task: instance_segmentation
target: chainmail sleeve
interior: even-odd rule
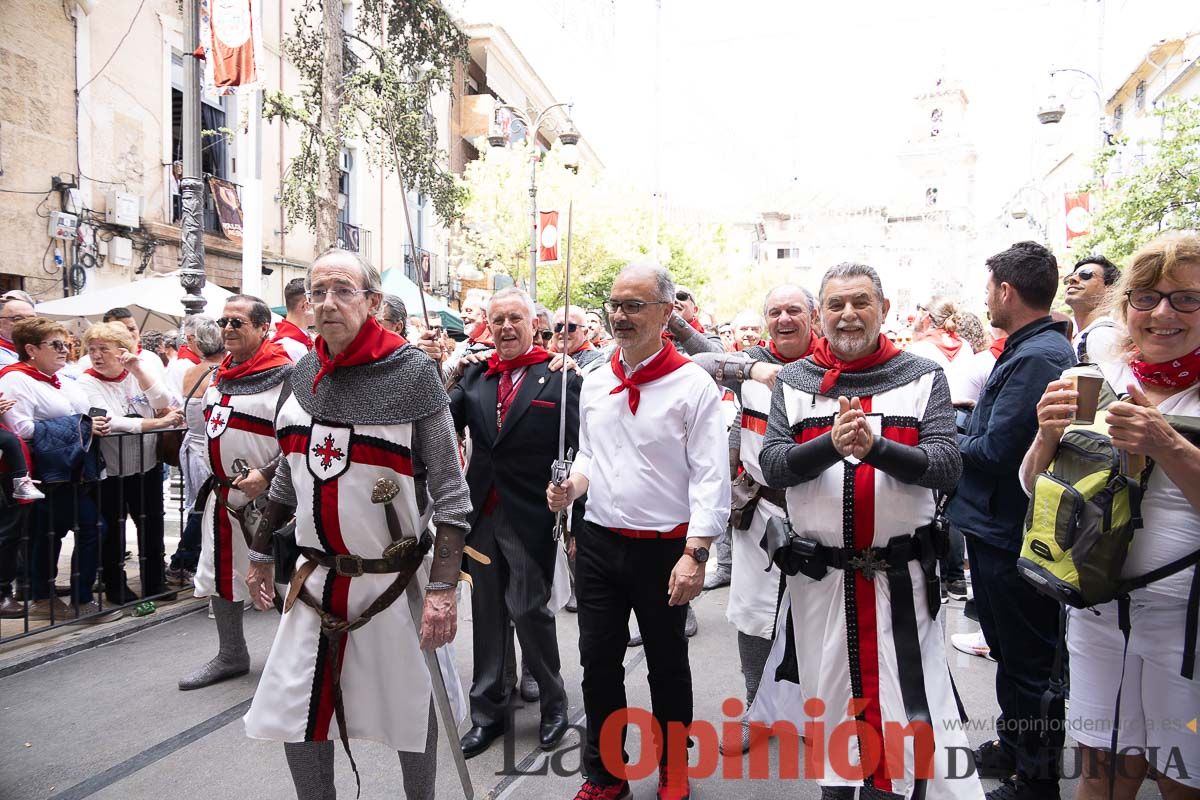
[[[916,484],[923,487],[945,491],[955,487],[962,473],[962,461],[957,442],[955,415],[948,382],[943,371],[938,370],[933,373],[933,382],[923,418],[919,424],[919,438],[917,447],[928,455],[928,468]]]
[[[444,406],[439,410],[414,422],[411,448],[415,475],[424,473],[428,492],[432,498],[434,510],[432,520],[435,525],[447,525],[469,531],[469,517],[472,509],[469,491],[462,472],[453,420],[448,407]]]
[[[294,509],[298,504],[290,474],[290,464],[285,456],[278,460],[276,469],[269,488],[268,499]]]

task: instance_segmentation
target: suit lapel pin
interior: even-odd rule
[[[540,384],[544,384],[546,380],[545,376],[541,376],[543,377],[540,377],[538,383]]]

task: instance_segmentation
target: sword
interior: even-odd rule
[[[573,451],[566,451],[566,427],[568,387],[568,378],[565,360],[569,355],[566,351],[566,344],[569,331],[571,299],[570,292],[571,232],[573,217],[573,198],[569,201],[566,252],[564,276],[564,311],[563,330],[560,340],[564,362],[561,379],[560,416],[559,424],[558,457],[553,463],[551,469],[551,481],[558,487],[569,477],[573,461]],[[554,541],[560,541],[569,531],[569,516],[567,508],[557,513],[553,536]]]
[[[457,732],[458,728],[451,705],[443,674],[435,651],[421,649],[431,679],[433,695],[452,754],[466,800],[473,800],[474,792],[466,761]],[[383,505],[388,529],[394,542],[405,537],[397,512],[391,502],[399,491],[399,486],[396,482],[382,477],[374,485],[371,498],[373,503]],[[404,589],[415,627],[419,635],[423,613],[423,598],[415,576]]]

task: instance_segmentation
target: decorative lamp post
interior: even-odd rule
[[[567,129],[559,134],[559,139],[564,147],[563,160],[569,168],[578,169],[578,154],[577,143],[581,137],[570,118],[571,103],[555,103],[538,112],[531,120],[528,114],[515,106],[504,104],[497,106],[497,110],[504,109],[524,125],[531,144],[529,193],[530,199],[530,271],[529,294],[536,303],[537,297],[537,252],[538,246],[537,167],[540,158],[537,145],[538,130],[550,119],[550,112],[558,108],[567,108]],[[506,147],[510,137],[500,133],[493,133],[487,138],[491,147]]]
[[[1085,70],[1074,68],[1062,68],[1049,71],[1052,79],[1060,73],[1068,73],[1086,79],[1097,100],[1098,106],[1098,125],[1100,137],[1100,147],[1106,146],[1111,138],[1106,128],[1105,103],[1102,86],[1098,78]],[[1063,119],[1066,113],[1066,107],[1051,93],[1037,113],[1038,121],[1043,125],[1056,124]]]

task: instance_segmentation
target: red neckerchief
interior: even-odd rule
[[[856,372],[865,370],[883,363],[900,354],[900,349],[883,334],[879,334],[878,347],[872,354],[850,362],[843,361],[833,353],[828,340],[823,338],[818,341],[811,355],[813,362],[827,370],[820,384],[819,393],[824,395],[834,386],[842,372]]]
[[[390,355],[401,347],[407,344],[407,340],[399,335],[383,328],[374,317],[369,317],[364,323],[356,336],[345,350],[335,356],[330,355],[327,345],[321,336],[317,338],[314,348],[321,366],[314,378],[312,392],[316,395],[318,385],[321,379],[338,368],[356,366],[377,361]]]
[[[274,342],[264,341],[250,358],[234,366],[232,353],[226,355],[223,359],[214,376],[214,383],[218,383],[223,380],[243,378],[269,369],[292,364],[291,360],[281,346]]]
[[[678,353],[672,345],[666,344],[651,360],[627,377],[621,364],[621,352],[619,348],[614,352],[610,363],[612,370],[620,383],[609,394],[616,394],[628,390],[628,402],[631,413],[636,414],[640,401],[640,391],[638,386],[662,378],[689,362],[689,359]]]
[[[988,351],[991,352],[996,359],[998,359],[1005,348],[1008,336],[993,339]]]
[[[769,352],[777,359],[785,364],[793,362],[804,358],[812,354],[815,348],[815,343],[816,337],[810,335],[808,345],[805,352],[796,358],[789,358],[784,356],[778,349],[774,341],[770,341],[767,345]]]
[[[936,328],[930,330],[928,335],[925,340],[929,341],[946,357],[947,361],[953,361],[962,348],[963,342],[955,333]]]
[[[202,358],[191,350],[189,346],[185,344],[178,349],[177,353],[177,357],[195,364],[201,363]]]
[[[487,368],[484,374],[487,377],[500,373],[548,361],[554,356],[540,346],[534,346],[527,352],[512,359],[504,360],[500,358],[498,351],[493,353],[487,361]]]
[[[15,344],[11,341],[0,336],[0,348],[7,350],[14,353],[18,352],[15,349]]]
[[[574,355],[579,353],[583,351],[596,349],[590,340],[585,340],[584,344],[571,353]]]
[[[495,344],[490,330],[485,321],[481,321],[476,323],[469,335],[468,338],[470,344]]]
[[[6,374],[13,373],[19,373],[24,374],[38,381],[50,384],[57,389],[61,389],[61,383],[57,375],[47,375],[33,366],[31,362],[25,361],[15,363],[7,366],[0,370],[0,377]]]
[[[1178,388],[1188,388],[1200,380],[1200,348],[1193,352],[1171,361],[1158,363],[1149,363],[1137,358],[1130,361],[1130,368],[1139,382],[1159,387]]]
[[[291,339],[304,344],[307,348],[311,350],[313,346],[312,341],[305,331],[300,328],[286,319],[282,319],[276,326],[276,335],[270,340],[277,343],[284,339]]]
[[[112,377],[108,377],[92,368],[86,368],[84,373],[104,382],[118,383],[124,380],[129,374],[128,370],[123,370],[118,376]]]

